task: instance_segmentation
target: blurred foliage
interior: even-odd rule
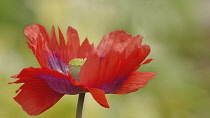
[[[88,37],[96,46],[105,34],[115,30],[124,30],[134,36],[139,34],[144,36],[144,43],[150,44],[152,51],[148,58],[154,58],[153,62],[140,68],[140,71],[150,71],[158,74],[155,78],[149,82],[147,86],[134,93],[126,95],[107,95],[111,108],[106,109],[97,104],[89,94],[87,95],[84,110],[84,118],[142,118],[209,118],[210,100],[210,73],[210,46],[210,15],[208,15],[210,8],[210,2],[207,0],[155,0],[89,0],[32,0],[1,0],[0,15],[0,84],[0,114],[1,118],[11,118],[15,117],[22,118],[30,118],[12,98],[20,85],[8,85],[7,82],[15,81],[9,76],[19,73],[22,69],[30,66],[39,67],[38,63],[24,41],[24,37],[23,31],[26,26],[31,24],[38,23],[46,27],[49,31],[53,25],[62,29],[63,33],[65,33],[67,26],[71,26],[78,30],[81,41]],[[75,115],[77,96],[64,96],[56,105],[37,117],[38,118],[73,118]]]

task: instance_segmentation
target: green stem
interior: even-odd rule
[[[77,106],[76,117],[77,118],[82,118],[82,113],[84,101],[85,95],[85,93],[80,93],[82,94],[79,94]]]

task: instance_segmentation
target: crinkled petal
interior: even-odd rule
[[[69,61],[68,56],[71,56],[67,54],[67,49],[68,51],[67,47],[64,37],[60,29],[61,28],[58,28],[59,36],[59,41],[60,45],[59,46],[59,50],[58,54],[55,55],[57,55],[61,58],[63,62],[68,63]]]
[[[147,45],[143,45],[138,48],[135,48],[130,54],[124,61],[122,64],[122,67],[120,68],[124,68],[119,71],[121,72],[119,72],[121,77],[130,75],[130,74],[138,69],[141,65],[141,64],[149,54],[150,52],[150,47]]]
[[[78,57],[79,58],[87,58],[92,55],[96,53],[96,52],[93,45],[90,45],[90,44],[87,38],[86,38],[82,44],[79,50]]]
[[[111,52],[113,53],[109,53],[104,59],[100,60],[100,56],[99,58],[97,54],[96,53],[93,57],[92,55],[81,68],[79,76],[80,80],[80,82],[84,84],[89,88],[100,88],[100,86],[106,83],[108,83],[112,82],[116,74],[119,69],[118,67],[119,59],[119,53],[114,51]]]
[[[105,91],[105,93],[113,93],[117,91],[124,83],[130,75],[133,72],[137,70],[140,66],[143,60],[146,58],[150,51],[150,49],[148,45],[143,45],[138,48],[137,46],[126,59],[125,54],[126,53],[120,53],[113,50],[112,50],[103,58],[102,59],[96,55],[89,58],[83,66],[81,67],[80,76],[81,83],[85,84],[87,87],[92,88],[97,88],[101,89]]]
[[[136,48],[141,46],[141,41],[142,43],[143,36],[137,35],[135,38],[134,36],[131,42],[130,40],[130,42],[127,46],[124,51],[125,51],[125,58],[127,58],[133,50],[137,49]]]
[[[126,79],[126,77],[118,78],[119,71],[122,69],[121,66],[121,58],[122,58],[119,53],[120,52],[112,51],[110,53],[106,55],[104,59],[100,60],[100,56],[99,58],[98,55],[91,56],[81,68],[80,75],[79,74],[80,82],[84,84],[89,88],[97,88],[101,89],[105,91],[105,93],[112,93],[119,89],[123,84]]]
[[[100,57],[104,57],[110,50],[114,50],[117,51],[122,52],[124,49],[130,42],[132,38],[133,37],[124,31],[122,30],[116,30],[118,31],[114,31],[108,34],[104,35],[103,39],[102,39],[97,48],[98,53]]]
[[[157,73],[147,72],[140,72],[136,71],[132,73],[125,82],[120,89],[115,92],[114,94],[125,94],[137,91],[139,89],[145,86],[149,80],[151,80],[156,74]]]
[[[139,60],[138,62],[141,63],[144,61],[149,54],[151,50],[150,51],[150,46],[145,44],[143,45],[138,49],[140,49],[139,52],[138,56]],[[151,61],[150,59],[149,63]],[[147,61],[147,63],[148,63],[148,62]]]
[[[40,114],[51,107],[61,99],[64,94],[61,94],[55,91],[51,88],[48,85],[44,80],[38,79],[35,80],[30,78],[26,78],[28,79],[20,88],[17,92],[19,92],[17,96],[15,97],[14,98],[16,102],[22,106],[23,110],[27,112],[30,115],[38,115]],[[14,83],[16,83],[15,81]]]
[[[53,26],[51,30],[51,40],[49,42],[51,43],[47,45],[49,49],[49,51],[55,54],[57,54],[59,51],[59,46],[56,35],[55,31],[55,27]]]
[[[142,63],[142,65],[150,63],[153,59],[148,59]]]
[[[100,68],[100,59],[97,55],[96,53],[95,55],[94,55],[87,59],[87,60],[84,65],[80,67],[80,71],[79,76],[80,82],[85,85],[89,88],[97,88],[95,87],[99,84],[97,84],[98,76]]]
[[[128,46],[130,49],[127,49],[127,55],[129,55],[129,54],[132,50],[134,46],[135,45],[139,46],[141,45],[141,41],[143,37],[138,35],[139,36],[133,37],[129,34],[122,30],[117,30],[105,35],[104,36],[102,40],[98,46],[97,49],[97,51],[100,57],[104,57],[110,50],[114,50],[115,51],[120,52],[124,51]]]
[[[101,62],[100,70],[99,75],[97,81],[98,88],[103,90],[107,93],[111,93],[115,92],[118,88],[120,88],[126,79],[126,76],[119,78],[120,70],[124,69],[120,67],[122,67],[122,63],[124,58],[124,56],[119,54],[119,52],[112,51],[110,52],[109,52]]]
[[[94,88],[90,88],[88,89],[91,94],[96,101],[98,103],[102,106],[106,108],[109,108],[109,105],[107,100],[105,96],[105,91],[98,89]]]
[[[31,25],[25,28],[24,32],[27,37],[29,40],[29,42],[27,42],[29,46],[29,48],[31,48],[33,52],[41,66],[42,67],[49,67],[48,63],[49,59],[48,58],[49,56],[61,58],[62,62],[68,64],[71,59],[79,57],[78,56],[79,46],[80,46],[78,34],[76,30],[70,27],[69,26],[66,34],[67,36],[67,41],[65,40],[60,28],[58,28],[59,34],[59,44],[56,37],[55,30],[55,29],[53,26],[51,33],[52,33],[50,38],[45,28],[42,26],[38,24],[33,24],[35,25]]]
[[[48,67],[57,71],[63,73],[67,75],[67,74],[69,70],[68,66],[70,66],[68,64],[63,62],[58,56],[54,55],[47,55],[48,65]]]
[[[42,26],[38,24],[33,24],[35,25],[31,25],[25,28],[24,31],[25,34],[30,41],[31,42],[27,42],[29,47],[30,48],[31,48],[39,63],[42,67],[47,67],[47,61],[45,53],[46,53],[46,45],[49,40],[49,37],[47,32],[45,28]]]
[[[70,60],[77,57],[78,55],[79,48],[80,46],[80,42],[79,38],[78,33],[75,29],[69,26],[66,33],[67,39],[68,40],[67,43],[67,47],[68,47],[67,52],[69,59],[67,60]]]
[[[52,89],[57,92],[62,94],[66,94],[73,95],[78,94],[84,91],[85,91],[85,86],[78,82],[69,75],[69,76],[66,75],[54,70],[47,68],[37,68],[29,67],[31,68],[26,68],[21,71],[21,72],[17,77],[17,78],[21,78],[14,83],[26,83],[32,81],[41,80],[45,81],[48,85]]]

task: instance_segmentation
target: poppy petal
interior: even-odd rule
[[[61,61],[65,61],[63,62],[68,63],[69,62],[67,52],[67,45],[66,45],[64,37],[59,27],[58,26],[59,37],[59,41],[60,45],[59,46],[59,51],[57,55],[63,60]]]
[[[150,63],[153,59],[148,59],[142,63],[142,65]]]
[[[55,57],[55,56],[61,59],[64,63],[68,64],[71,59],[76,58],[78,57],[78,53],[80,44],[78,34],[76,30],[71,27],[68,27],[66,35],[67,35],[67,44],[60,29],[61,28],[58,28],[59,36],[59,44],[56,38],[55,29],[56,28],[52,27],[51,33],[51,39],[49,36],[45,28],[42,26],[38,24],[33,24],[35,25],[31,25],[25,28],[24,32],[25,34],[29,40],[28,44],[29,48],[31,48],[33,52],[41,66],[42,67],[48,67],[48,59],[49,55]]]
[[[79,58],[87,58],[92,55],[96,53],[93,45],[90,45],[90,44],[87,38],[86,38],[82,44],[79,50],[79,54],[78,55]]]
[[[28,45],[30,49],[32,49],[33,52],[37,59],[39,63],[42,67],[47,67],[47,61],[45,53],[46,53],[46,43],[49,39],[48,33],[47,33],[46,29],[42,26],[38,24],[34,24],[29,26],[24,29],[24,33],[30,41],[31,42],[27,42]]]
[[[133,37],[129,34],[122,30],[117,30],[105,35],[104,36],[102,40],[98,46],[97,49],[97,51],[100,57],[104,57],[110,50],[114,50],[118,52],[121,52],[126,50],[126,52],[125,56],[127,57],[130,53],[131,52],[137,47],[141,46],[141,41],[142,43],[143,36],[138,35],[135,37]]]
[[[142,63],[146,58],[149,54],[151,50],[150,51],[150,46],[145,44],[140,47],[138,58],[139,56],[139,63]]]
[[[56,70],[67,75],[67,73],[69,70],[68,66],[70,66],[68,64],[63,62],[61,58],[57,55],[51,54],[47,54],[46,56],[48,63],[48,67],[52,69]]]
[[[123,56],[121,57],[119,53],[120,52],[113,51],[113,50],[102,59],[99,58],[98,55],[91,56],[81,68],[79,78],[80,78],[80,82],[87,86],[89,88],[97,88],[105,91],[105,93],[113,93],[115,92],[122,86],[126,79],[126,75],[125,77],[120,76],[120,78],[117,76],[121,73],[118,72],[122,69],[121,66],[121,62],[122,62],[121,58],[123,58]],[[89,69],[90,68],[92,69]]]
[[[102,106],[106,108],[109,108],[109,105],[107,100],[105,96],[105,91],[98,89],[94,88],[90,88],[88,89],[91,94],[96,101]]]
[[[73,95],[78,94],[84,91],[85,87],[80,83],[76,81],[76,80],[71,77],[71,75],[68,76],[57,71],[52,69],[46,68],[37,68],[29,67],[31,68],[26,68],[21,71],[21,73],[16,77],[20,79],[13,83],[26,83],[32,81],[41,80],[45,81],[48,85],[52,89],[57,92],[62,94],[66,94]]]
[[[19,90],[20,91],[16,97],[14,97],[14,99],[17,103],[21,105],[24,111],[25,111],[30,115],[38,115],[40,114],[51,107],[56,103],[62,98],[63,94],[61,94],[55,91],[49,87],[45,81],[41,80],[37,80],[33,81],[30,81],[21,86]]]
[[[136,71],[132,73],[125,82],[120,89],[115,92],[114,94],[125,94],[137,91],[139,89],[145,86],[149,80],[153,78],[156,74],[157,73],[147,72],[140,72]]]
[[[68,57],[69,59],[67,60],[70,60],[77,57],[78,52],[79,50],[80,42],[79,38],[78,33],[75,29],[69,26],[66,33],[67,39],[68,40],[67,43],[67,49],[68,47],[67,51]]]
[[[81,65],[80,75],[79,73],[80,82],[87,86],[89,88],[99,88],[105,90],[107,94],[107,91],[104,89],[110,89],[105,87],[100,87],[103,85],[107,85],[107,83],[111,83],[115,77],[120,68],[119,67],[118,65],[120,64],[119,55],[119,53],[114,51],[110,51],[112,52],[107,55],[106,55],[104,59],[100,60],[100,59],[96,53],[95,55],[90,57],[82,67]]]
[[[50,43],[48,46],[49,50],[54,53],[57,54],[59,51],[59,46],[56,35],[55,31],[55,27],[53,26],[51,30],[51,40],[49,41]]]
[[[130,74],[138,69],[141,65],[141,64],[149,54],[150,52],[150,47],[147,45],[143,45],[138,48],[135,48],[125,60],[123,63],[121,68],[124,68],[122,69],[121,69],[119,73],[121,73],[120,77],[121,76],[126,76],[130,75]]]
[[[127,46],[131,41],[134,38],[131,35],[122,30],[116,30],[118,31],[114,31],[108,34],[104,35],[103,39],[102,39],[97,48],[98,53],[100,57],[104,57],[110,50],[114,50],[120,52],[122,52]]]
[[[142,43],[143,36],[138,35],[135,37],[133,37],[132,41],[129,43],[125,50],[125,58],[127,58],[134,49],[135,51],[135,48],[137,48],[141,46],[141,41]]]
[[[120,52],[110,51],[101,62],[99,71],[99,75],[96,83],[97,83],[97,88],[104,90],[107,93],[112,93],[116,91],[116,90],[120,88],[126,79],[126,75],[125,77],[118,76],[122,74],[118,72],[124,68],[122,68],[123,56],[118,53]]]
[[[141,63],[146,57],[149,53],[150,52],[150,48],[146,45],[142,45],[141,47],[134,49],[129,56],[125,59],[125,57],[124,53],[121,53],[111,50],[104,58],[100,59],[97,55],[93,56],[91,56],[81,68],[80,75],[80,79],[83,84],[87,85],[87,87],[92,88],[98,88],[103,90],[108,94],[116,92],[124,83],[128,77],[131,73],[139,68]]]
[[[140,66],[142,62],[148,55],[150,51],[150,49],[148,45],[142,45],[142,46],[133,50],[129,56],[125,59],[124,60],[125,56],[123,53],[119,54],[113,53],[114,52],[109,52],[102,61],[100,70],[102,70],[103,71],[99,74],[102,76],[99,76],[96,83],[100,81],[101,79],[104,81],[99,84],[101,86],[97,88],[99,88],[105,90],[105,92],[109,94],[112,93],[116,92],[124,83],[132,72],[136,71]],[[109,62],[103,66],[103,62],[107,62],[105,61]],[[110,63],[113,66],[109,66]]]
[[[98,75],[100,68],[100,59],[96,53],[95,55],[91,56],[89,57],[91,58],[88,58],[84,65],[80,67],[80,71],[79,76],[80,82],[85,85],[89,88],[97,88],[96,86],[98,85],[96,80],[98,79]]]

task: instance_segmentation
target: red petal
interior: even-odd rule
[[[137,70],[140,66],[140,65],[145,59],[149,54],[150,52],[150,47],[147,45],[143,45],[138,48],[135,48],[128,57],[127,57],[122,65],[122,69],[123,68],[120,73],[122,73],[121,77],[122,76],[125,76],[123,75],[128,74],[132,73],[132,72]]]
[[[63,61],[66,63],[70,62],[69,61],[67,53],[67,45],[66,45],[64,37],[60,29],[61,28],[58,28],[59,34],[59,40],[60,38],[59,42],[60,40],[60,45],[58,54],[59,56],[62,60]]]
[[[113,93],[117,91],[124,83],[128,78],[128,76],[139,68],[142,62],[148,55],[150,51],[150,49],[148,45],[143,45],[139,48],[137,48],[133,50],[129,56],[125,59],[124,60],[125,56],[123,53],[119,54],[113,53],[112,55],[112,52],[109,52],[102,61],[101,64],[100,73],[99,73],[100,75],[95,83],[99,83],[101,79],[104,81],[97,85],[101,85],[100,86],[99,88],[105,90],[106,93]],[[105,62],[104,66],[103,67],[103,62]]]
[[[69,75],[69,76],[66,75],[51,69],[47,68],[35,68],[29,67],[31,68],[26,68],[21,71],[21,73],[16,77],[20,79],[13,83],[25,83],[38,80],[42,80],[46,82],[47,83],[49,87],[59,93],[64,94],[68,94],[73,95],[78,94],[84,91],[85,89],[84,85],[78,82]]]
[[[76,58],[78,57],[79,45],[80,45],[79,40],[78,34],[76,30],[70,27],[69,26],[66,34],[67,36],[67,44],[62,33],[60,29],[58,27],[59,35],[59,44],[56,38],[55,31],[54,27],[53,27],[51,32],[52,34],[51,39],[49,36],[45,28],[42,26],[38,24],[33,24],[35,25],[31,25],[25,28],[24,32],[30,41],[31,42],[27,42],[29,46],[29,48],[31,48],[38,61],[42,67],[48,67],[48,57],[46,56],[56,56],[62,60],[63,62],[67,64],[71,59]]]
[[[53,53],[57,54],[59,51],[59,44],[58,44],[56,35],[54,25],[51,30],[51,39],[47,44],[49,45],[47,45],[50,51]],[[48,44],[49,43],[51,44]]]
[[[146,45],[142,45],[140,48],[138,57],[140,58],[139,61],[141,64],[142,62],[142,60],[143,62],[148,55],[149,55],[150,51],[150,46],[145,44]]]
[[[147,72],[141,72],[135,71],[137,72],[133,72],[128,78],[123,85],[119,90],[114,93],[117,94],[125,94],[137,91],[139,89],[145,86],[149,80],[153,78],[156,74],[157,73]]]
[[[27,26],[24,30],[24,33],[31,42],[36,42],[34,41],[38,38],[42,38],[38,40],[48,40],[49,38],[48,34],[45,28],[42,26],[38,24],[33,24],[35,25],[31,25]]]
[[[87,59],[87,60],[84,65],[80,67],[80,72],[79,74],[80,82],[88,87],[88,88],[96,86],[98,84],[94,84],[97,83],[98,75],[100,67],[100,59],[96,53],[95,55],[94,55]]]
[[[97,85],[101,85],[107,83],[111,83],[115,78],[121,68],[120,67],[122,59],[121,55],[117,52],[113,51],[110,51],[104,58],[101,62],[100,69],[100,71],[99,76],[97,81],[99,84]]]
[[[69,59],[70,60],[77,57],[78,49],[79,51],[80,42],[79,37],[77,32],[74,28],[70,27],[69,26],[66,33],[68,42],[67,43],[67,48],[68,46],[67,52]]]
[[[78,57],[81,58],[87,58],[91,55],[95,54],[94,46],[92,45],[90,45],[90,44],[87,38],[86,38],[82,44],[79,51]]]
[[[104,84],[111,83],[115,77],[117,73],[117,72],[120,68],[118,67],[119,63],[119,53],[114,51],[111,51],[110,53],[106,55],[104,59],[101,61],[97,54],[93,56],[91,56],[81,68],[80,75],[80,82],[86,85],[87,87],[92,88],[98,88]]]
[[[138,35],[135,37],[133,37],[132,41],[129,43],[125,50],[125,57],[127,58],[134,49],[135,51],[135,48],[139,47],[141,44],[143,37],[143,36]]]
[[[121,67],[121,58],[122,58],[119,54],[119,52],[112,51],[107,54],[100,62],[100,58],[97,55],[91,56],[81,68],[80,75],[79,74],[80,82],[84,84],[89,88],[98,88],[103,90],[107,93],[112,93],[119,89],[125,81],[127,76],[119,78],[118,75],[122,73],[119,73],[119,71],[123,68],[119,68]]]
[[[30,115],[38,115],[40,114],[51,107],[60,100],[61,97],[62,99],[63,94],[58,93],[51,89],[45,81],[38,79],[37,80],[29,81],[28,81],[23,85],[20,88],[21,91],[19,93],[15,98],[14,96],[15,101],[22,106],[23,110],[27,112]],[[28,79],[30,79],[29,77]]]
[[[113,93],[117,91],[124,83],[129,75],[140,67],[140,65],[145,58],[146,58],[150,51],[150,49],[148,45],[143,45],[137,49],[137,46],[125,60],[125,54],[114,51],[113,50],[108,53],[105,57],[100,59],[97,55],[93,56],[91,56],[81,68],[80,75],[80,81],[88,87],[91,88],[98,88],[103,90],[107,93]]]
[[[29,47],[30,48],[31,48],[39,63],[42,67],[47,67],[47,61],[45,53],[46,53],[46,42],[49,41],[49,37],[47,32],[45,28],[42,26],[38,24],[33,24],[35,25],[31,25],[25,28],[24,32],[27,37],[30,41],[31,42],[27,42]]]
[[[110,50],[114,50],[117,51],[122,52],[125,48],[130,42],[132,40],[132,36],[125,32],[126,31],[121,30],[117,30],[105,35],[104,36],[97,48],[98,53],[100,57],[104,57]]]
[[[98,46],[97,49],[98,53],[100,57],[104,57],[110,50],[115,50],[113,51],[121,52],[126,49],[128,54],[125,55],[127,55],[134,49],[132,48],[136,46],[135,45],[139,46],[141,45],[141,41],[143,37],[139,35],[135,37],[133,37],[129,34],[122,30],[117,30],[105,35],[104,36],[102,40]],[[128,49],[129,48],[131,49]]]
[[[107,100],[105,96],[105,92],[102,90],[94,88],[90,88],[88,89],[89,91],[92,95],[95,100],[102,106],[106,108],[109,108],[109,105]]]
[[[149,59],[145,61],[141,64],[144,65],[142,64],[147,64],[151,62],[153,59]]]

